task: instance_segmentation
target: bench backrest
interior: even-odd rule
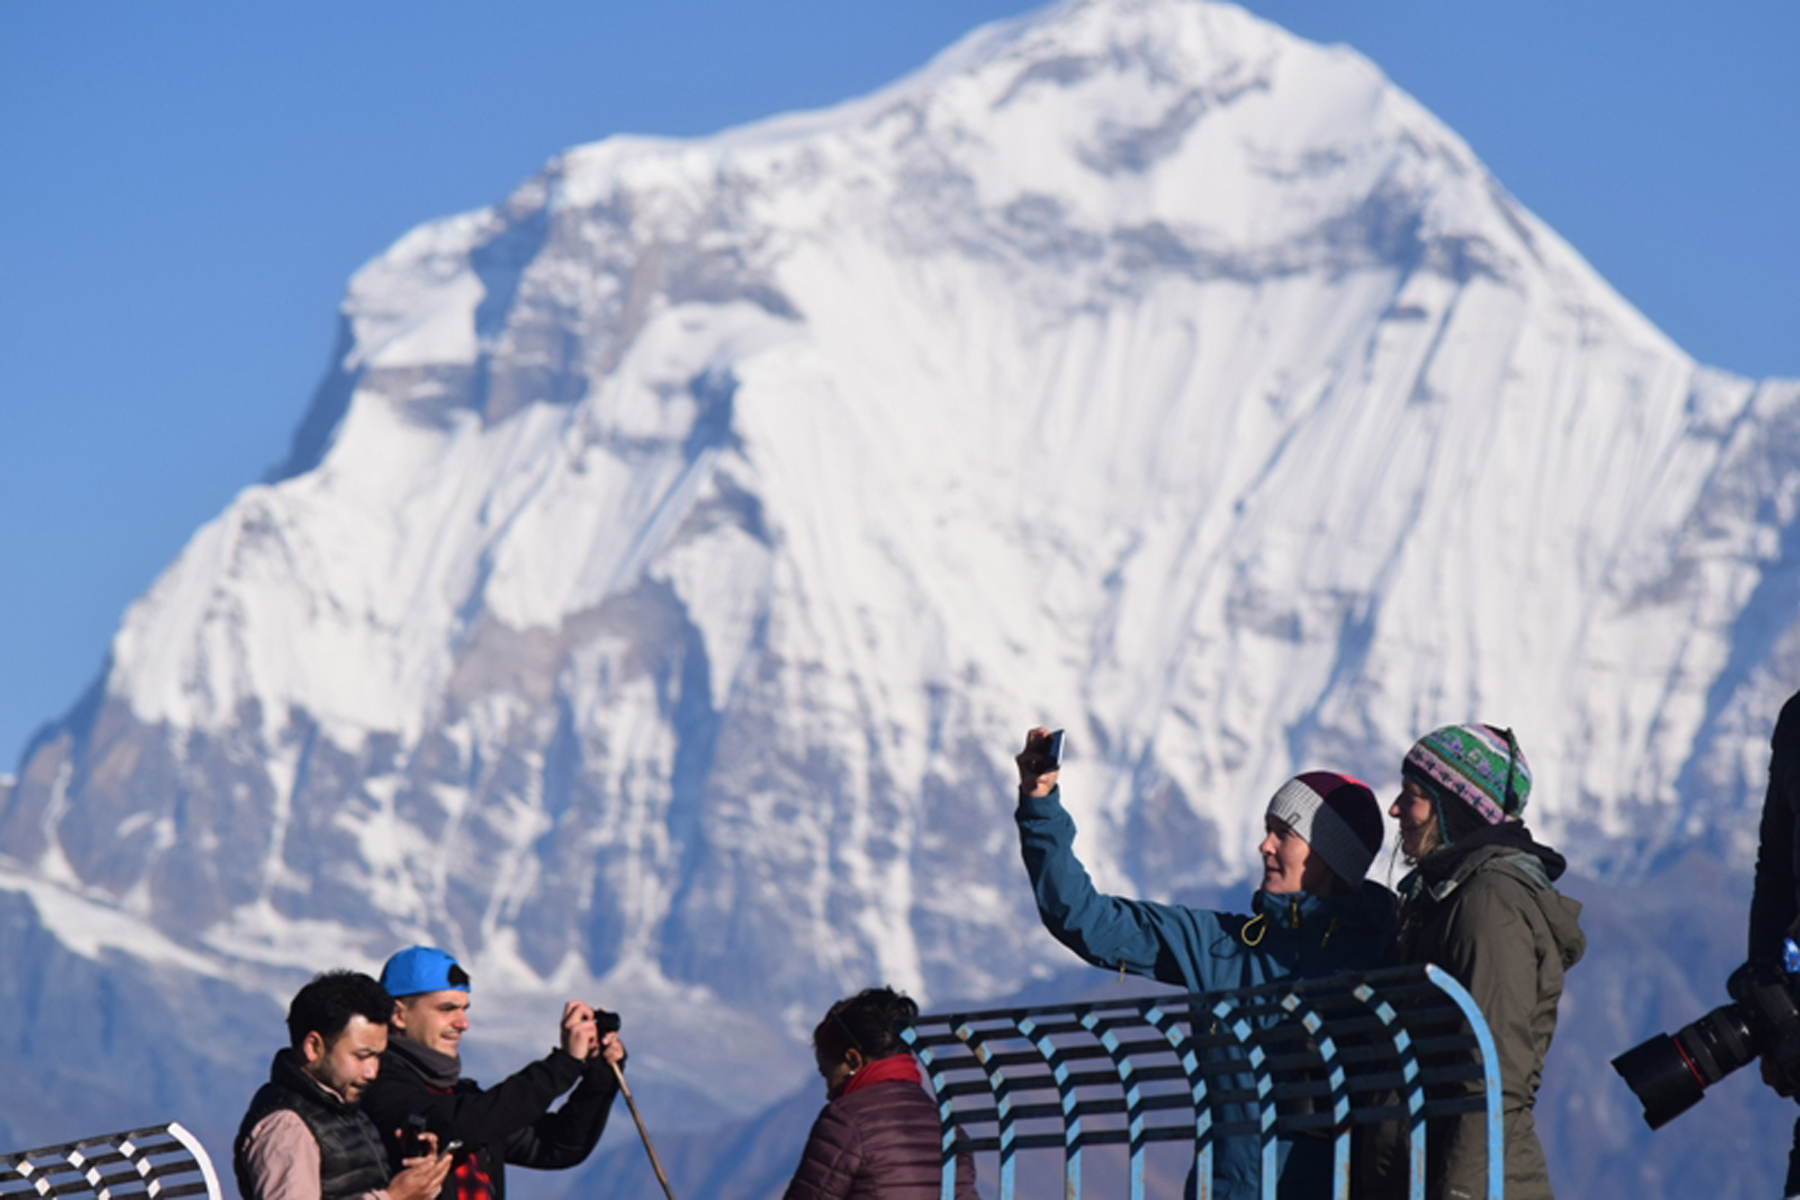
[[[25,1200],[37,1197],[73,1198],[77,1200],[173,1200],[177,1197],[203,1196],[210,1200],[223,1200],[210,1157],[198,1140],[176,1122],[162,1125],[89,1137],[62,1144],[0,1154],[0,1200]]]
[[[1426,1119],[1455,1113],[1486,1112],[1490,1197],[1499,1200],[1503,1176],[1498,1065],[1490,1033],[1475,1003],[1455,979],[1434,966],[1412,966],[1216,993],[1170,994],[1055,1006],[922,1015],[905,1035],[930,1075],[938,1100],[946,1155],[942,1200],[953,1200],[954,1146],[998,1157],[998,1200],[1012,1200],[1018,1157],[1023,1150],[1061,1150],[1065,1200],[1080,1197],[1084,1149],[1123,1146],[1130,1200],[1144,1200],[1146,1159],[1152,1146],[1175,1144],[1182,1171],[1194,1166],[1201,1200],[1210,1192],[1214,1146],[1220,1137],[1246,1136],[1258,1139],[1264,1196],[1274,1200],[1278,1138],[1309,1134],[1330,1139],[1334,1166],[1331,1193],[1340,1200],[1351,1195],[1350,1150],[1354,1129],[1375,1122],[1397,1122],[1405,1131],[1412,1197],[1424,1197]]]

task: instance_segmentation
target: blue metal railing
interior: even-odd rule
[[[0,1153],[0,1200],[167,1200],[194,1197],[198,1200],[223,1200],[211,1159],[200,1142],[181,1125],[174,1122],[121,1132],[89,1136],[57,1145]]]
[[[1013,1200],[1021,1151],[1060,1149],[1065,1200],[1080,1200],[1084,1150],[1101,1146],[1123,1146],[1129,1200],[1145,1200],[1147,1163],[1154,1147],[1171,1146],[1184,1175],[1191,1166],[1199,1200],[1211,1193],[1214,1151],[1221,1138],[1255,1137],[1260,1157],[1262,1196],[1274,1200],[1282,1143],[1295,1139],[1330,1138],[1332,1197],[1351,1196],[1351,1144],[1357,1130],[1383,1121],[1403,1127],[1410,1196],[1423,1200],[1428,1120],[1478,1111],[1485,1113],[1489,1198],[1501,1200],[1504,1170],[1498,1062],[1489,1030],[1472,998],[1454,978],[1434,966],[1413,966],[1215,993],[1173,994],[1020,1009],[922,1015],[904,1035],[927,1070],[938,1099],[945,1155],[942,1200],[954,1200],[954,1152],[998,1155],[998,1200]]]

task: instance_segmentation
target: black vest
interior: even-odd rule
[[[389,1178],[385,1156],[377,1130],[361,1110],[325,1090],[300,1068],[289,1049],[276,1053],[268,1081],[254,1096],[234,1141],[234,1168],[241,1196],[248,1200],[255,1196],[245,1152],[251,1130],[265,1117],[279,1110],[292,1110],[301,1117],[319,1145],[321,1200],[344,1200],[388,1186]]]

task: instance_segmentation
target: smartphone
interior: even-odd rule
[[[412,1114],[407,1117],[402,1134],[402,1158],[416,1158],[426,1156],[429,1152],[429,1147],[423,1136],[426,1130],[427,1121],[423,1114]]]
[[[1043,774],[1059,769],[1062,761],[1064,744],[1064,730],[1059,729],[1050,732],[1039,744]]]

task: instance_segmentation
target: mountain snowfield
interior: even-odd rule
[[[929,1002],[1004,996],[1069,961],[1035,926],[1009,820],[1013,752],[1032,723],[1069,728],[1066,794],[1101,886],[1157,898],[1241,888],[1253,867],[1264,799],[1297,769],[1348,768],[1386,792],[1414,735],[1470,717],[1513,725],[1533,765],[1532,826],[1589,877],[1629,882],[1697,850],[1742,871],[1751,857],[1772,716],[1800,676],[1800,382],[1748,380],[1694,364],[1497,183],[1455,135],[1350,50],[1310,45],[1231,6],[1190,0],[1074,0],[974,33],[916,74],[869,97],[688,142],[619,137],[566,152],[497,206],[420,226],[351,280],[336,361],[284,464],[205,527],[126,617],[91,695],[29,747],[0,796],[0,895],[12,893],[24,958],[138,973],[152,990],[199,977],[255,998],[265,1041],[295,980],[325,965],[371,966],[414,939],[453,946],[475,972],[491,1046],[538,1048],[561,995],[584,994],[627,1012],[636,1068],[692,1101],[695,1121],[755,1111],[805,1080],[809,1026],[833,997],[884,980]],[[1673,1004],[1722,1001],[1713,979]],[[0,1111],[22,1137],[37,1114]]]

